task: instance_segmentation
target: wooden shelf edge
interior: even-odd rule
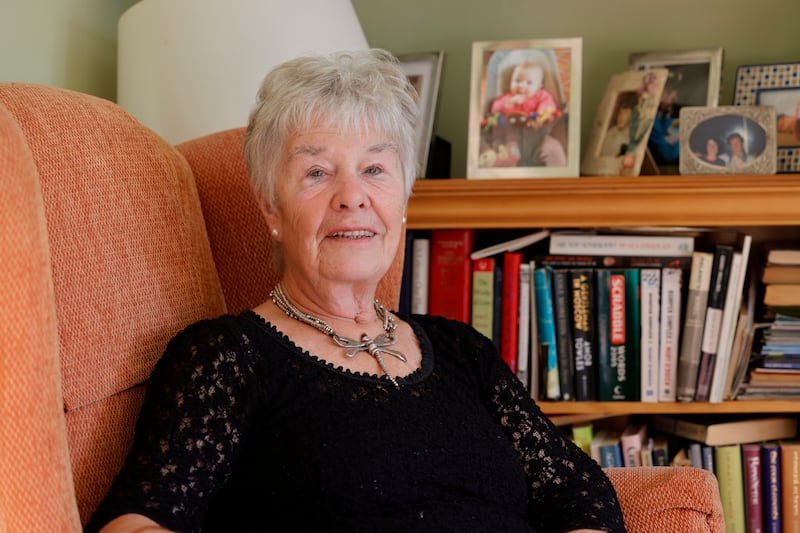
[[[748,413],[797,413],[799,403],[795,400],[735,400],[719,403],[695,402],[563,402],[542,401],[537,402],[542,411],[549,416],[566,415],[577,415],[589,413],[596,415],[653,414],[725,414]]]
[[[549,178],[513,179],[470,179],[418,180],[409,203],[408,214],[408,229],[431,229],[460,227],[487,228],[550,227],[671,226],[774,226],[796,225],[798,217],[797,206],[800,202],[800,174],[783,174],[779,175],[673,176]]]

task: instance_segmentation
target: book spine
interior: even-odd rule
[[[539,341],[539,354],[545,359],[541,366],[547,371],[544,377],[546,398],[550,400],[560,400],[560,384],[558,366],[558,359],[556,343],[555,322],[553,313],[552,290],[549,267],[537,267],[534,271],[534,278],[537,313],[537,325]]]
[[[665,257],[690,256],[694,249],[694,238],[690,236],[660,235],[634,235],[571,233],[555,233],[550,236],[549,247],[549,253],[556,255],[607,255],[630,256],[660,256]]]
[[[552,274],[553,296],[553,304],[557,341],[557,347],[560,383],[561,399],[567,401],[575,399],[575,395],[573,381],[575,376],[574,363],[575,359],[572,332],[572,308],[571,303],[572,295],[569,270],[565,269],[553,269]]]
[[[709,402],[717,403],[722,402],[729,371],[738,317],[740,312],[741,302],[744,289],[744,276],[745,272],[744,257],[741,252],[735,252],[732,258],[730,276],[727,293],[725,299],[716,364],[713,374],[709,395]]]
[[[598,269],[596,275],[598,294],[598,396],[601,401],[638,401],[640,397],[639,374],[638,362],[639,356],[639,269]]]
[[[620,444],[623,460],[623,466],[629,467],[638,466],[642,466],[641,451],[646,446],[647,432],[647,427],[643,424],[633,424],[625,428],[620,438]]]
[[[469,255],[473,247],[474,239],[474,229],[438,229],[432,231],[431,238],[429,288],[429,313],[464,322],[469,323],[471,313],[470,309],[472,294],[471,284],[472,272],[472,267]]]
[[[661,287],[659,335],[658,400],[662,402],[676,401],[680,331],[683,270],[676,268],[663,268],[661,278]]]
[[[532,283],[530,265],[526,260],[519,265],[519,301],[517,322],[519,331],[518,334],[517,357],[517,376],[523,384],[528,385],[530,378],[530,329],[531,293],[530,288]]]
[[[519,324],[518,320],[519,306],[519,272],[522,259],[522,253],[516,252],[505,252],[503,256],[503,267],[504,271],[502,301],[502,331],[500,341],[501,348],[500,352],[503,359],[515,374],[517,370],[517,359]]]
[[[743,464],[743,470],[745,493],[745,505],[746,527],[747,533],[763,533],[763,501],[761,455],[761,444],[746,444],[742,446]]]
[[[715,462],[717,470],[716,474],[718,481],[725,522],[726,533],[746,533],[744,486],[741,449],[739,443],[734,445],[716,446],[715,451]]]
[[[570,269],[570,275],[572,295],[572,328],[575,376],[574,383],[576,401],[593,401],[597,399],[597,385],[595,373],[595,353],[596,347],[594,311],[595,307],[594,288],[594,276],[593,269]]]
[[[713,254],[706,252],[695,252],[692,257],[692,265],[689,276],[681,345],[678,372],[677,399],[683,401],[694,401],[696,380],[702,345],[703,328],[711,278]]]
[[[546,373],[542,371],[542,363],[540,356],[540,348],[538,326],[538,312],[536,298],[536,290],[534,278],[534,274],[536,267],[535,260],[529,261],[530,277],[530,291],[529,344],[530,357],[529,362],[529,390],[532,398],[536,400],[541,399],[541,391],[543,387],[541,386],[542,376]]]
[[[581,255],[543,254],[536,256],[537,263],[546,266],[570,268],[603,268],[675,268],[688,269],[691,265],[691,256],[670,256],[666,257],[650,256],[624,256],[602,255]]]
[[[640,361],[641,379],[641,392],[640,396],[642,402],[658,402],[658,375],[660,308],[660,287],[661,269],[655,268],[640,269],[641,301],[641,327],[640,336],[641,354]]]
[[[473,261],[472,288],[471,325],[478,331],[490,339],[494,339],[494,326],[493,322],[494,314],[494,280],[495,258],[486,258]]]
[[[782,533],[800,533],[800,441],[780,442],[781,456],[781,477],[782,483],[781,487],[782,497]]]
[[[417,237],[413,239],[412,250],[411,301],[411,313],[428,314],[430,251],[430,239]]]
[[[405,233],[403,263],[403,269],[401,277],[401,281],[397,311],[404,314],[411,312],[411,296],[413,288],[413,252],[412,254],[413,245],[416,235],[415,231],[407,230]]]
[[[763,500],[763,521],[765,533],[781,533],[782,527],[782,512],[781,477],[780,448],[778,444],[773,442],[763,443],[761,448],[762,460]]]
[[[715,368],[721,328],[733,253],[733,247],[726,245],[718,245],[715,250],[706,311],[697,380],[695,387],[695,401],[708,401],[713,373]]]

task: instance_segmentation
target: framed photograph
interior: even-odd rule
[[[585,175],[614,176],[638,176],[647,151],[647,140],[650,134],[659,104],[662,92],[669,73],[665,68],[637,71],[627,71],[612,75],[599,105],[589,141],[581,166],[581,173]]]
[[[639,70],[658,68],[668,68],[669,74],[648,142],[648,149],[660,174],[677,174],[679,163],[679,112],[683,106],[718,106],[719,100],[723,53],[723,48],[709,48],[692,50],[673,50],[635,53],[630,55],[629,62],[632,69]]]
[[[467,160],[467,178],[577,177],[579,173],[580,151],[580,106],[582,63],[582,38],[577,38],[474,42],[472,49],[470,104]]]
[[[681,174],[774,174],[776,170],[776,141],[775,137],[776,117],[775,109],[770,106],[721,106],[717,107],[686,107],[681,110],[679,118],[681,122],[680,138],[681,156],[679,165]]]
[[[768,105],[775,107],[776,117],[777,173],[795,173],[800,172],[800,62],[791,63],[738,66],[734,90],[734,105]]]
[[[416,134],[419,159],[418,177],[422,178],[426,176],[436,114],[440,80],[444,55],[442,51],[404,54],[397,55],[408,78],[419,94],[420,116]]]

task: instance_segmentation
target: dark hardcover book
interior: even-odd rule
[[[413,257],[412,248],[415,235],[414,231],[409,230],[406,233],[404,253],[403,270],[401,280],[401,285],[398,306],[398,312],[405,314],[410,313],[411,307],[412,278],[413,266]]]
[[[639,278],[639,269],[596,269],[597,300],[598,378],[598,397],[600,401],[640,401],[640,373],[639,364],[640,352],[639,325],[640,321]]]
[[[580,269],[570,269],[570,276],[572,296],[572,332],[575,380],[574,378],[575,399],[579,401],[595,401],[597,397],[597,385],[595,359],[596,355],[595,323],[594,312],[595,307],[594,282],[594,271],[590,267]]]
[[[763,531],[763,502],[762,479],[761,456],[761,445],[756,443],[742,445],[742,451],[743,469],[745,500],[745,512],[747,532],[759,532]]]
[[[553,296],[553,307],[557,339],[557,348],[561,399],[566,401],[575,400],[574,380],[575,374],[575,361],[572,331],[572,295],[570,273],[568,269],[553,269],[552,274]]]
[[[695,401],[708,401],[716,361],[725,302],[733,253],[733,247],[728,245],[717,245],[715,249],[704,324],[700,358],[698,368],[697,382],[695,388]]]
[[[600,268],[662,268],[669,267],[674,268],[689,269],[691,265],[691,256],[673,256],[669,257],[645,256],[586,255],[540,254],[535,257],[537,264],[555,267],[577,268],[577,267]]]
[[[764,533],[781,533],[782,525],[781,462],[780,445],[776,442],[763,442],[761,448],[761,455],[763,502],[762,501]]]

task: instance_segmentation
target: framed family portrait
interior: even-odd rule
[[[776,142],[775,135],[776,113],[772,106],[720,106],[718,107],[685,107],[680,111],[681,128],[680,139],[681,149],[680,174],[774,174],[776,170]]]
[[[658,68],[667,68],[669,73],[648,142],[648,150],[660,174],[678,174],[680,148],[679,137],[679,117],[680,109],[685,106],[701,106],[712,107],[718,105],[719,100],[723,53],[723,48],[708,48],[706,49],[657,51],[633,53],[629,58],[629,64],[632,69],[639,70]]]
[[[426,177],[435,120],[442,67],[444,54],[440,51],[402,54],[396,56],[400,61],[406,75],[419,94],[420,116],[416,133],[418,154],[419,158],[418,177],[422,178]]]
[[[663,89],[669,73],[666,68],[639,71],[625,71],[611,76],[598,108],[587,148],[581,166],[581,173],[585,175],[608,176],[638,176],[647,150],[647,141],[651,131]]]
[[[777,173],[800,173],[800,62],[790,63],[739,66],[737,70],[734,90],[733,105],[766,105],[774,107],[776,112]]]
[[[577,38],[474,42],[472,49],[471,79],[467,163],[467,178],[577,177],[579,173],[580,153],[580,108],[582,61],[582,38]]]

